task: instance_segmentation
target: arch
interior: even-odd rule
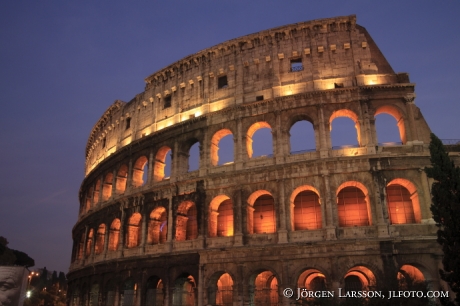
[[[125,192],[127,180],[128,173],[128,169],[127,165],[123,164],[119,169],[117,173],[116,184],[116,190],[117,194],[122,194]]]
[[[150,218],[148,228],[148,232],[147,243],[152,244],[161,244],[166,242],[167,238],[167,212],[165,208],[161,206],[154,209],[150,214]]]
[[[198,170],[200,167],[200,144],[198,140],[196,140],[190,147],[188,153],[189,157],[188,158],[188,166],[187,171],[190,172]]]
[[[319,194],[315,188],[311,186],[305,185],[306,186],[301,186],[295,189],[290,199],[291,205],[291,215],[293,218],[293,226],[294,230],[313,230],[322,228],[322,216],[321,205],[320,201]]]
[[[95,250],[95,254],[100,254],[103,252],[104,248],[105,239],[106,229],[106,225],[104,224],[100,224],[96,233],[96,239]]]
[[[113,278],[110,278],[107,282],[105,287],[106,295],[106,304],[104,305],[115,305],[116,287],[115,282]]]
[[[192,240],[197,238],[198,236],[197,211],[195,203],[188,201],[183,201],[179,206],[177,211],[176,220],[176,233],[175,237],[176,241]]]
[[[211,140],[210,156],[212,165],[215,166],[219,165],[220,156],[219,155],[219,144],[221,140],[225,137],[230,135],[233,136],[233,133],[228,129],[221,129],[214,134]],[[233,150],[231,151],[232,155],[233,155]]]
[[[139,246],[141,237],[141,227],[140,225],[142,217],[140,213],[133,213],[129,219],[128,222],[127,230],[126,235],[126,244],[128,248],[133,248]]]
[[[101,181],[102,180],[98,179],[94,187],[93,201],[93,205],[95,205],[99,202],[100,190]]]
[[[151,276],[147,281],[146,285],[145,296],[145,305],[158,306],[163,306],[165,301],[164,300],[165,296],[164,291],[165,290],[163,282],[159,277],[155,276]]]
[[[363,291],[373,290],[376,286],[376,278],[374,274],[371,270],[364,266],[355,266],[347,271],[344,277],[345,292],[352,291]]]
[[[391,224],[398,224],[421,223],[421,212],[419,198],[417,189],[413,183],[406,179],[400,178],[395,178],[387,184],[386,190],[389,214]]]
[[[174,287],[173,291],[172,302],[173,305],[184,306],[195,306],[196,300],[196,283],[192,275],[183,274],[177,278],[174,283]]]
[[[257,274],[254,280],[254,283],[250,284],[254,289],[253,292],[250,292],[251,296],[250,297],[252,303],[256,306],[278,306],[278,280],[276,276],[270,271],[264,271]]]
[[[326,277],[320,270],[312,268],[308,269],[307,269],[300,274],[297,281],[297,287],[300,288],[304,288],[308,290],[315,291],[321,291],[326,290],[327,286],[326,285]]]
[[[218,195],[212,200],[210,204],[209,219],[209,237],[220,237],[233,236],[233,202],[228,196],[224,195]]]
[[[405,144],[407,140],[404,118],[401,112],[397,107],[390,105],[384,105],[379,107],[378,107],[376,111],[375,110],[374,118],[381,114],[386,114],[390,115],[396,120],[396,124],[399,131],[399,136],[402,143]]]
[[[249,159],[253,157],[253,137],[256,132],[261,129],[266,128],[272,130],[271,126],[266,122],[264,121],[260,121],[251,125],[248,130],[246,136],[246,146]]]
[[[104,179],[104,181],[102,189],[102,199],[103,201],[107,201],[112,195],[113,173],[107,173]]]
[[[147,183],[146,179],[146,175],[148,172],[148,160],[146,156],[140,156],[135,162],[133,168],[132,181],[132,185],[135,187],[139,187],[144,185]]]
[[[91,250],[93,243],[94,234],[94,230],[92,229],[90,229],[88,233],[87,239],[86,242],[86,247],[85,256],[87,257],[91,255]]]
[[[250,234],[268,233],[272,233],[276,232],[276,223],[274,199],[272,195],[268,191],[264,190],[258,190],[250,195],[248,199],[247,216],[248,214],[248,229]]]
[[[348,109],[340,109],[342,110],[338,110],[334,111],[329,120],[330,128],[331,132],[332,130],[332,123],[334,119],[341,117],[345,117],[350,119],[354,122],[354,126],[356,130],[357,140],[358,146],[361,146],[361,139],[360,126],[358,117],[356,113]],[[331,139],[331,144],[332,142],[332,137]]]
[[[416,267],[412,265],[405,264],[398,270],[397,277],[400,291],[401,290],[427,289],[425,283],[426,279],[423,273]]]
[[[372,224],[371,216],[370,203],[367,188],[359,182],[355,181],[347,181],[340,185],[337,191],[337,204],[339,223],[339,227],[367,226]]]
[[[217,281],[217,288],[215,300],[215,305],[224,306],[233,306],[233,282],[234,284],[232,277],[227,273],[223,273],[219,278]]]
[[[85,211],[87,212],[91,209],[92,205],[91,206],[93,194],[93,187],[90,187],[87,193],[86,200]]]
[[[85,233],[82,233],[78,246],[77,259],[82,259],[84,254],[85,244],[84,246],[85,237]]]
[[[118,247],[119,242],[120,228],[121,224],[120,219],[117,218],[113,220],[110,227],[109,237],[109,241],[108,250],[111,251],[116,251]]]
[[[155,182],[159,182],[165,179],[165,171],[167,154],[172,152],[171,148],[167,146],[162,146],[158,151],[155,158],[154,169],[154,180]]]
[[[290,142],[289,140],[290,150],[289,150],[290,154],[297,154],[304,153],[310,151],[316,151],[317,145],[316,137],[314,128],[312,122],[302,117],[298,117],[296,121],[290,126],[289,132]]]
[[[133,279],[131,278],[127,278],[129,279],[126,279],[123,285],[123,290],[121,294],[120,301],[121,299],[121,305],[132,306],[136,305],[135,303],[136,297],[137,285]]]

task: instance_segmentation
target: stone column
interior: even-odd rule
[[[326,212],[326,226],[327,240],[333,240],[337,239],[335,230],[338,225],[336,222],[336,218],[333,216],[337,214],[337,209],[335,203],[331,198],[332,195],[330,187],[329,178],[329,174],[327,171],[323,171],[323,177],[325,194],[324,198],[326,203],[324,208]]]
[[[112,185],[112,190],[111,195],[109,199],[112,199],[116,194],[116,185],[117,173],[116,169],[113,170]]]
[[[120,224],[119,237],[119,244],[117,250],[120,252],[122,252],[124,248],[124,244],[125,220],[125,213],[124,208],[122,203],[121,212]]]
[[[203,289],[204,283],[203,285],[204,280],[203,273],[204,275],[204,271],[203,271],[205,266],[200,264],[198,274],[199,272],[198,279],[198,287],[197,285],[198,293],[198,305],[204,305],[203,302],[203,293],[204,287]]]
[[[150,150],[148,162],[148,171],[147,180],[146,184],[149,186],[152,185],[153,179],[153,172],[154,158],[154,154],[153,150]]]
[[[132,189],[133,177],[133,162],[131,158],[130,158],[128,166],[127,182],[125,192],[128,191],[128,192]]]
[[[146,241],[147,235],[147,217],[145,214],[142,216],[141,225],[141,241],[140,245],[142,249],[142,252],[144,252],[145,248]]]
[[[172,189],[171,191],[171,194],[169,195],[168,214],[168,220],[167,227],[168,225],[167,234],[167,242],[166,242],[169,246],[169,251],[173,250],[172,249],[173,233],[173,226],[174,222],[173,213],[172,192]]]
[[[247,159],[244,151],[245,149],[245,143],[244,145],[245,136],[242,130],[242,123],[240,118],[236,119],[236,124],[237,130],[236,135],[234,135],[235,146],[234,163],[235,161],[236,170],[239,170],[243,168],[243,162]]]
[[[243,244],[243,240],[242,219],[242,191],[243,190],[239,189],[235,192],[235,199],[233,211],[234,211],[234,245],[237,246],[242,246]]]
[[[419,169],[420,175],[421,185],[422,183],[423,196],[418,197],[419,201],[421,216],[422,221],[424,220],[434,222],[432,218],[432,214],[430,210],[431,202],[431,188],[428,177],[427,176],[424,170],[425,169]],[[420,194],[420,191],[417,192]]]
[[[406,139],[410,141],[418,140],[418,135],[416,130],[414,114],[414,110],[413,112],[414,106],[415,94],[412,93],[405,96],[404,99],[406,103],[406,109],[408,122],[409,132],[410,130],[410,134],[409,136],[406,130]]]
[[[317,124],[319,128],[319,147],[315,148],[320,152],[320,157],[323,158],[327,158],[329,155],[329,150],[331,147],[330,134],[329,130],[326,130],[326,127],[329,127],[329,124],[325,122],[322,106],[317,106],[319,122]]]
[[[108,226],[106,226],[106,228],[104,236],[104,248],[103,252],[104,256],[104,258],[108,251],[108,246],[110,234],[110,225]]]
[[[287,243],[288,241],[286,226],[286,218],[287,220],[285,205],[284,180],[279,180],[277,186],[278,184],[278,190],[279,192],[278,197],[279,217],[279,221],[280,227],[281,228],[277,229],[278,235],[278,243]]]

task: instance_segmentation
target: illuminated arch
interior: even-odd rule
[[[95,250],[95,254],[100,254],[103,252],[104,248],[105,239],[106,231],[106,225],[104,224],[100,224],[96,233],[96,239]]]
[[[334,111],[329,120],[330,128],[332,131],[332,124],[333,120],[339,117],[346,117],[352,120],[355,124],[355,129],[356,129],[358,145],[361,146],[361,137],[359,120],[357,114],[352,111],[348,109],[343,109],[335,111]]]
[[[292,228],[295,230],[307,230],[318,229],[322,228],[322,214],[319,193],[316,188],[308,185],[303,185],[295,189],[291,195],[290,200],[290,211],[292,223]]]
[[[289,136],[289,150],[290,154],[301,153],[308,151],[314,151],[318,147],[316,131],[315,132],[313,120],[311,120],[308,116],[304,115],[298,115],[293,118],[288,126]],[[295,126],[301,126],[306,123],[308,126],[306,130],[302,129],[301,137],[303,137],[301,141],[303,143],[307,146],[299,149],[293,149],[293,137],[297,136],[292,134],[298,132],[298,128],[295,128]],[[296,143],[299,143],[299,139],[296,137]],[[309,142],[313,139],[313,143]]]
[[[406,179],[400,178],[396,178],[389,182],[386,189],[388,206],[390,221],[393,224],[421,223],[421,214],[419,198],[417,191],[417,189],[414,184]]]
[[[217,237],[233,236],[233,202],[228,196],[224,195],[218,195],[212,200],[210,204],[209,217],[209,237]]]
[[[364,266],[356,266],[348,270],[344,277],[345,292],[352,291],[364,291],[373,290],[376,286],[376,278],[374,274],[371,270]]]
[[[135,281],[131,278],[127,278],[129,279],[126,279],[123,285],[123,290],[121,296],[121,305],[134,305],[136,297],[137,285]]]
[[[219,161],[219,153],[218,155],[219,148],[219,144],[220,140],[226,136],[230,135],[234,135],[233,134],[229,129],[221,129],[214,134],[211,140],[211,148],[210,153],[211,163],[213,166],[217,166]]]
[[[378,115],[383,113],[388,114],[395,118],[399,132],[400,136],[399,134],[402,143],[405,144],[407,140],[404,118],[401,112],[397,107],[389,105],[383,105],[385,106],[380,106],[376,111],[374,115],[375,118]]]
[[[87,193],[86,200],[85,211],[87,212],[91,209],[91,205],[93,194],[93,187],[90,187]]]
[[[122,194],[125,192],[126,188],[127,179],[128,173],[128,169],[127,165],[122,165],[119,169],[117,174],[116,185],[116,190],[117,194]]]
[[[148,232],[147,243],[152,244],[161,244],[166,242],[167,236],[167,210],[163,207],[156,207],[150,214],[150,218],[148,228]]]
[[[92,229],[90,229],[88,233],[87,239],[86,242],[86,249],[85,256],[87,257],[91,255],[91,250],[93,243],[94,234],[94,230]]]
[[[194,202],[188,201],[183,201],[179,206],[177,211],[176,220],[176,233],[175,237],[176,241],[180,241],[196,239],[198,236],[197,210]]]
[[[102,199],[103,201],[107,201],[112,195],[113,173],[107,173],[104,179],[104,181],[102,191]]]
[[[217,289],[215,301],[215,305],[227,306],[228,305],[233,305],[233,280],[229,273],[223,273],[217,281]]]
[[[100,190],[101,181],[99,178],[96,182],[94,189],[93,200],[93,205],[95,205],[99,202]]]
[[[135,187],[139,187],[144,185],[148,182],[144,181],[145,171],[148,171],[148,166],[147,168],[148,160],[146,156],[142,156],[138,158],[134,164],[133,169],[132,185]]]
[[[174,287],[172,299],[172,305],[191,306],[196,306],[196,297],[195,293],[196,285],[195,279],[190,275],[183,274],[176,279],[174,283]]]
[[[154,182],[158,182],[162,181],[165,177],[165,173],[166,159],[167,154],[171,151],[171,148],[167,146],[162,146],[158,151],[155,158],[154,169]]]
[[[108,249],[109,251],[113,251],[117,250],[119,242],[120,228],[121,224],[120,219],[117,218],[112,221],[109,232],[109,242]]]
[[[145,305],[151,305],[160,306],[164,305],[165,294],[164,289],[164,285],[162,279],[156,276],[151,276],[147,281],[145,293]]]
[[[276,232],[276,219],[275,206],[274,199],[270,192],[263,190],[258,190],[251,194],[248,199],[247,213],[248,231],[251,234],[268,233],[272,233]]]
[[[258,273],[251,285],[252,285],[254,289],[252,298],[254,302],[254,305],[260,306],[264,305],[265,306],[277,306],[279,301],[278,288],[278,280],[276,276],[270,271],[265,271]]]
[[[128,248],[133,248],[139,246],[141,237],[141,227],[140,225],[142,217],[140,213],[133,213],[129,219],[128,222],[127,230],[126,235],[126,244]]]
[[[252,143],[253,145],[253,140],[252,138],[255,132],[259,130],[259,129],[266,128],[272,129],[270,125],[266,122],[265,121],[261,121],[255,123],[250,126],[247,132],[246,137],[246,146],[249,159],[250,158],[252,158],[253,154],[253,148]]]
[[[297,287],[300,288],[305,288],[308,290],[317,291],[321,291],[326,290],[326,277],[320,270],[312,268],[310,268],[302,272],[297,281]]]
[[[367,226],[372,224],[371,212],[368,191],[366,187],[362,183],[355,181],[347,181],[340,185],[337,191],[337,205],[339,221],[339,226],[343,227],[358,226]]]
[[[421,270],[416,267],[412,265],[405,264],[398,270],[397,277],[400,290],[407,290],[422,289],[417,287],[425,286],[426,279],[424,275]]]
[[[77,259],[82,259],[84,254],[85,244],[84,246],[85,237],[85,233],[82,233],[78,246]]]

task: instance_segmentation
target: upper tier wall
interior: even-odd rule
[[[85,173],[87,174],[106,157],[132,141],[188,119],[239,104],[305,92],[327,90],[339,87],[351,87],[376,84],[393,84],[398,82],[398,78],[366,30],[356,24],[355,15],[294,24],[260,32],[231,40],[191,55],[157,72],[146,78],[146,89],[129,102],[116,101],[103,115],[91,132],[86,148],[86,162]]]

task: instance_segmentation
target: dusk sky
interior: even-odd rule
[[[91,129],[106,109],[117,99],[128,101],[144,90],[144,78],[156,71],[184,57],[224,41],[278,26],[316,19],[356,14],[358,23],[366,28],[396,72],[408,72],[412,83],[416,83],[416,103],[434,133],[443,139],[460,139],[460,59],[460,1],[349,1],[313,1],[299,0],[277,1],[200,0],[190,1],[16,1],[0,1],[0,168],[3,172],[0,187],[0,234],[10,241],[9,247],[28,253],[36,262],[35,268],[46,266],[49,270],[68,271],[71,254],[71,230],[77,219],[78,209],[78,190],[84,177],[85,145]]]

